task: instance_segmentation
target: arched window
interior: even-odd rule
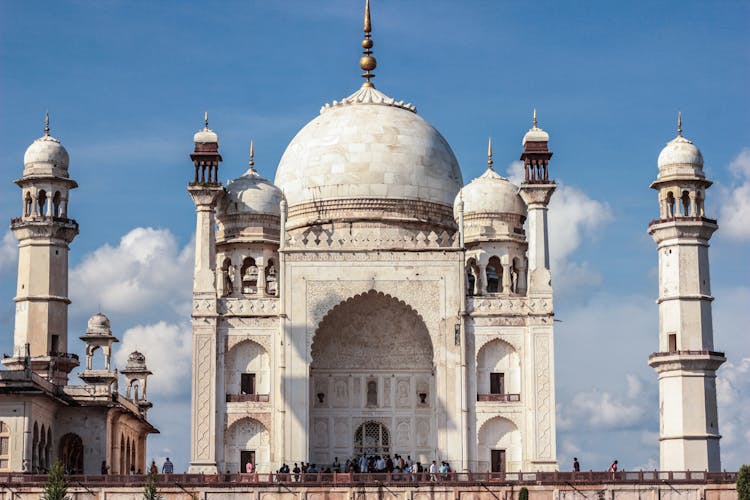
[[[24,200],[24,216],[28,217],[31,216],[33,207],[33,200],[31,195],[30,192],[26,192],[26,194]]]
[[[59,458],[63,465],[65,470],[70,474],[83,474],[84,451],[81,437],[73,433],[68,433],[63,436],[60,441]]]
[[[265,269],[266,289],[266,294],[274,296],[277,294],[277,272],[274,261],[271,259],[269,259],[268,264]]]
[[[673,193],[670,191],[667,195],[666,199],[667,213],[667,218],[674,218],[675,216],[675,199]]]
[[[497,257],[490,258],[486,269],[487,281],[487,293],[497,293],[501,291],[502,277],[503,269],[499,258]]]
[[[38,194],[37,200],[38,206],[38,211],[40,216],[44,216],[45,214],[46,205],[47,201],[47,196],[45,191],[41,190]]]
[[[40,435],[38,446],[39,467],[40,471],[44,472],[48,471],[48,464],[46,460],[46,430],[44,425],[42,425]]]
[[[356,431],[354,438],[354,450],[355,456],[364,454],[368,456],[375,455],[390,455],[390,435],[388,429],[382,424],[378,422],[370,421],[359,426]]]
[[[377,407],[378,405],[377,383],[374,379],[367,382],[367,407]]]
[[[231,295],[233,291],[234,269],[232,265],[230,257],[226,257],[223,261],[221,268],[222,274],[222,278],[223,288],[222,292],[224,296]]]
[[[47,435],[46,444],[44,452],[44,460],[47,468],[50,468],[52,464],[51,462],[52,440],[51,432],[51,428],[47,427]]]
[[[242,294],[257,294],[258,268],[253,258],[248,257],[244,261],[241,269],[242,281]]]
[[[32,440],[32,472],[38,472],[39,464],[38,450],[39,434],[38,424],[35,422],[33,427]]]
[[[126,446],[124,437],[121,433],[120,447],[119,474],[127,474],[126,465],[126,460],[125,458]]]
[[[127,474],[130,472],[131,466],[131,442],[129,437],[127,440],[125,455],[126,455],[126,469],[125,473]]]
[[[696,215],[694,214],[690,214],[690,199],[688,191],[683,191],[681,198],[682,211],[682,215],[685,216]]]
[[[10,467],[10,429],[8,425],[4,422],[0,420],[0,470],[4,471],[8,471]]]
[[[55,217],[60,217],[60,208],[61,196],[59,191],[57,191],[54,195],[52,203],[53,203],[53,214],[51,214]]]
[[[130,462],[132,467],[137,469],[136,452],[136,442],[132,440],[131,447],[131,457]]]
[[[471,296],[478,295],[479,289],[479,270],[475,259],[471,258],[467,263],[466,268],[466,277],[467,295]]]

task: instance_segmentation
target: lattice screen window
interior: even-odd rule
[[[0,470],[9,470],[10,466],[10,430],[8,426],[5,422],[0,421]]]
[[[386,455],[390,454],[390,436],[387,428],[381,423],[371,421],[363,424],[356,430],[355,437],[354,450],[356,454],[375,455]]]

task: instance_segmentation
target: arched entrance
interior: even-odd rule
[[[244,418],[232,424],[228,429],[225,440],[224,457],[225,469],[233,473],[245,471],[247,462],[252,462],[258,472],[270,472],[268,465],[270,458],[269,435],[267,429],[260,421],[250,418]]]
[[[60,441],[60,447],[59,456],[60,460],[63,464],[65,471],[70,474],[83,474],[84,462],[84,451],[81,437],[73,433],[68,433],[63,436]]]
[[[502,417],[493,417],[484,423],[480,428],[478,434],[478,471],[501,472],[513,472],[521,470],[522,460],[522,450],[521,435],[516,425],[511,421]]]
[[[436,446],[435,429],[435,393],[433,371],[433,347],[427,328],[419,314],[402,301],[379,292],[371,291],[351,298],[335,306],[322,320],[313,339],[310,373],[310,461],[317,464],[330,464],[336,456],[340,461],[376,450],[381,454],[401,454],[425,462],[431,457]]]

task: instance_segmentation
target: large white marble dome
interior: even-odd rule
[[[320,115],[307,124],[291,141],[281,159],[274,182],[282,189],[289,205],[289,227],[342,219],[365,220],[407,219],[436,222],[440,225],[453,225],[452,212],[453,201],[462,184],[462,177],[458,163],[448,143],[438,131],[417,114],[413,105],[398,102],[373,88],[365,86],[349,97],[322,108]]]

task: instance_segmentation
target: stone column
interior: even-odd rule
[[[502,277],[502,293],[505,295],[510,295],[511,289],[511,267],[509,263],[502,263],[503,274]]]
[[[486,295],[487,291],[486,286],[487,281],[486,272],[486,265],[478,264],[479,270],[479,274],[477,277],[477,287],[479,295]]]

